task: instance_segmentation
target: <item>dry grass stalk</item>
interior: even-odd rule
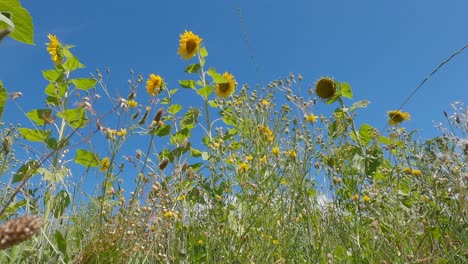
[[[38,216],[32,216],[26,215],[6,222],[6,223],[0,226],[0,249],[5,249],[13,246],[30,239],[36,234],[37,234],[44,223],[42,219]]]

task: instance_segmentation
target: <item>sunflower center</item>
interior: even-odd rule
[[[218,84],[219,86],[219,90],[223,92],[225,92],[229,90],[230,86],[230,84],[228,83],[222,83]]]
[[[186,43],[186,49],[188,53],[193,53],[196,49],[197,45],[196,41],[192,40],[188,40]]]

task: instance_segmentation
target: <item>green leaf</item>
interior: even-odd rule
[[[20,168],[15,174],[13,178],[12,183],[14,183],[22,181],[24,177],[29,178],[33,176],[33,175],[37,173],[37,171],[40,166],[40,162],[36,160],[29,160],[31,161],[27,161],[24,165],[23,164]]]
[[[197,91],[197,95],[198,94],[206,98],[211,94],[214,88],[211,86],[207,86],[202,88],[201,88]]]
[[[166,136],[166,135],[170,134],[171,128],[172,127],[168,124],[161,126],[156,130],[154,131],[154,135],[156,135],[160,137]]]
[[[221,74],[217,73],[215,69],[214,68],[210,68],[207,72],[207,76],[208,75],[212,78],[214,83],[226,83],[229,81]]]
[[[200,52],[200,56],[203,58],[208,56],[208,52],[206,48],[204,47],[203,47],[198,51]]]
[[[0,11],[0,22],[2,22],[6,24],[13,29],[14,29],[14,24],[10,19],[11,15],[12,14],[8,12]],[[2,23],[0,23],[0,27],[2,25]],[[5,27],[1,27],[0,28],[4,28]]]
[[[179,84],[184,88],[188,88],[195,89],[195,81],[191,80],[179,80]]]
[[[190,135],[190,130],[187,128],[183,128],[183,129],[179,131],[170,137],[170,143],[174,145],[177,144],[183,143]]]
[[[205,159],[205,161],[209,159],[209,155],[208,152],[202,152],[201,156],[204,161]]]
[[[54,198],[53,206],[52,210],[55,217],[56,218],[57,218],[63,215],[63,214],[70,203],[70,198],[69,194],[65,190],[61,190]]]
[[[367,146],[371,141],[373,137],[372,135],[373,127],[368,124],[363,124],[360,128],[358,133],[359,135],[359,139],[361,143],[363,146]],[[354,134],[354,132],[350,132],[350,136],[352,137],[355,142],[358,142]]]
[[[7,91],[6,91],[5,87],[4,87],[2,82],[0,80],[0,121],[2,120],[3,110],[4,112],[4,107],[6,103],[6,101],[8,97]]]
[[[199,157],[203,154],[202,153],[201,151],[197,149],[191,148],[191,156],[194,157]]]
[[[54,233],[54,237],[58,248],[60,252],[61,252],[63,256],[66,256],[67,254],[67,244],[66,240],[60,231],[56,230]]]
[[[352,90],[350,84],[349,84],[345,82],[342,82],[339,84],[340,86],[341,95],[344,97],[351,99],[353,98],[353,95]]]
[[[47,96],[46,98],[46,102],[47,104],[51,104],[57,106],[61,105],[60,104],[60,98],[53,96]]]
[[[26,128],[18,128],[18,129],[20,133],[23,137],[25,139],[34,142],[45,142],[51,133],[51,130],[37,130]]]
[[[201,66],[197,63],[198,64],[192,64],[186,67],[184,71],[187,73],[198,73],[199,70]]]
[[[45,94],[49,96],[59,98],[63,97],[67,90],[67,86],[64,84],[60,82],[51,82],[46,86],[45,90]]]
[[[48,181],[52,183],[56,183],[60,181],[64,178],[66,177],[68,171],[66,167],[60,168],[62,169],[54,170],[50,171],[45,168],[41,167],[43,168],[40,168],[36,171],[39,173],[43,176],[43,179]]]
[[[68,71],[72,71],[78,69],[78,68],[82,68],[86,67],[82,64],[80,62],[77,57],[74,56],[67,48],[63,48],[63,53],[64,55],[67,59],[65,63],[63,64],[62,65],[63,68]]]
[[[44,70],[42,71],[43,77],[47,80],[51,82],[56,82],[60,80],[58,79],[61,79],[63,72],[63,70],[61,69],[50,69],[48,70]]]
[[[26,115],[39,126],[44,126],[46,123],[50,123],[53,119],[52,118],[52,111],[49,109],[34,109],[27,113]]]
[[[71,83],[73,83],[77,89],[83,90],[87,90],[92,88],[96,86],[97,82],[95,79],[89,78],[79,78],[71,80]]]
[[[16,40],[27,44],[34,45],[34,28],[31,16],[27,10],[21,6],[20,0],[0,0],[0,10],[5,12],[2,14],[10,13],[10,19],[14,25],[14,30],[9,36]],[[6,28],[5,27],[0,28]]]
[[[185,113],[184,117],[181,122],[181,127],[190,129],[194,128],[196,123],[197,123],[198,117],[198,116],[200,113],[201,112],[197,109],[195,108],[191,108]]]
[[[85,167],[97,167],[99,164],[99,160],[98,156],[94,153],[84,149],[77,149],[76,155],[74,159],[76,163],[84,166]]]
[[[168,109],[168,113],[172,114],[173,115],[177,114],[183,107],[181,106],[183,105],[175,104],[173,105],[171,105]]]
[[[48,138],[46,142],[47,145],[49,149],[54,150],[58,149],[57,148],[58,144],[55,138]]]
[[[69,125],[74,128],[81,128],[86,127],[87,123],[88,123],[88,119],[86,115],[86,110],[83,108],[77,108],[73,109],[69,109],[65,110],[64,111],[57,114],[57,116],[63,118],[67,123]]]
[[[218,105],[215,100],[209,100],[208,102],[209,106],[214,108],[218,108]]]

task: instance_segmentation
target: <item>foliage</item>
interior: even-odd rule
[[[95,72],[91,78],[75,77],[76,70],[84,67],[68,46],[62,44],[51,34],[48,48],[54,67],[41,72],[49,84],[45,87],[46,103],[43,108],[23,112],[30,125],[0,128],[3,141],[0,150],[2,220],[12,219],[21,214],[38,214],[45,220],[42,232],[33,239],[0,252],[1,263],[33,262],[116,263],[176,262],[201,263],[414,263],[424,262],[461,263],[467,260],[467,216],[466,205],[468,112],[462,103],[454,104],[454,114],[447,117],[449,129],[440,126],[442,136],[426,140],[415,138],[415,131],[408,132],[398,121],[385,134],[370,124],[355,125],[359,114],[370,102],[363,100],[348,105],[347,100],[353,98],[351,85],[328,77],[321,79],[321,96],[324,102],[317,102],[317,92],[313,89],[300,93],[307,85],[300,74],[276,80],[263,87],[238,86],[231,73],[218,73],[213,67],[207,68],[208,53],[200,38],[191,32],[185,32],[181,41],[182,59],[197,61],[185,67],[186,77],[178,82],[182,89],[168,87],[160,75],[150,74],[147,82],[132,70],[127,98],[113,98],[106,84],[108,70]],[[177,92],[199,97],[204,106],[199,108],[178,104],[173,97]],[[317,112],[317,104],[336,108],[329,117]],[[146,83],[146,94],[138,89]],[[97,189],[89,190],[94,183]]]

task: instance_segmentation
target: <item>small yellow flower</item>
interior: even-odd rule
[[[356,194],[355,193],[352,197],[353,202],[354,201],[357,201],[359,198],[360,197]]]
[[[169,218],[173,216],[173,213],[170,211],[168,211],[164,213],[164,217]]]
[[[62,62],[63,57],[61,53],[62,46],[58,39],[55,35],[48,34],[48,37],[50,41],[51,42],[47,44],[47,50],[48,52],[51,56],[51,58],[55,65],[60,65]]]
[[[268,157],[264,156],[259,159],[260,163],[264,164],[265,163],[266,163],[267,158]]]
[[[239,165],[240,169],[244,170],[242,171],[247,171],[249,169],[249,165],[248,164],[244,162],[245,163],[242,163]]]
[[[369,202],[370,200],[369,196],[365,195],[364,194],[363,199],[365,202]]]
[[[186,60],[188,60],[194,56],[196,54],[200,47],[200,43],[202,42],[202,38],[190,31],[185,30],[185,32],[184,33],[180,35],[178,54],[183,58]]]
[[[280,155],[279,154],[279,147],[275,147],[272,149],[272,153],[276,156]]]
[[[410,120],[411,118],[410,114],[407,112],[403,112],[399,110],[388,111],[389,120],[390,121],[388,121],[390,125],[397,125],[401,123],[406,120]]]
[[[279,240],[274,239],[273,241],[272,239],[272,244],[274,245],[278,245],[280,243]]]
[[[314,123],[318,118],[318,117],[311,113],[312,114],[307,115],[306,117],[306,121],[311,122],[309,123]]]
[[[297,154],[295,150],[291,150],[289,153],[289,157],[292,158],[296,158],[297,156]]]
[[[265,99],[260,101],[262,102],[261,103],[262,105],[267,107],[270,106],[270,101]]]
[[[280,184],[285,185],[287,185],[287,180],[284,178],[283,177],[280,181]]]
[[[127,130],[125,129],[121,129],[120,131],[116,132],[117,135],[121,137],[125,137],[126,133],[127,135]]]
[[[250,161],[254,158],[250,155],[248,155],[247,157],[246,155],[246,160],[249,161]]]
[[[407,167],[403,169],[403,172],[407,174],[411,174],[412,173],[412,169],[408,167]]]
[[[200,246],[204,244],[203,239],[202,241],[201,239],[197,241],[198,245],[200,245]]]
[[[417,176],[421,176],[422,174],[420,170],[412,170],[412,175]]]
[[[164,83],[162,77],[158,75],[152,74],[151,73],[146,83],[146,87],[147,93],[151,96],[155,96],[160,93]]]
[[[138,103],[134,100],[131,100],[127,101],[127,103],[130,108],[134,108],[138,106]]]
[[[321,100],[326,100],[332,98],[336,93],[336,85],[335,81],[331,78],[327,77],[325,77],[316,82],[316,93]]]
[[[225,83],[220,83],[216,84],[215,91],[216,94],[221,97],[225,99],[234,92],[236,86],[236,82],[233,75],[227,72],[226,71],[223,75],[223,77],[228,81]]]
[[[110,161],[108,157],[106,157],[102,159],[100,166],[100,172],[105,172],[110,166]]]

